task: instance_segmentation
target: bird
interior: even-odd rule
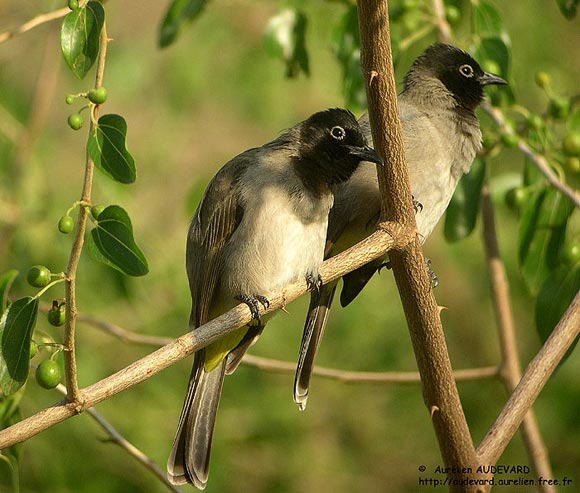
[[[477,153],[481,148],[482,137],[475,111],[484,98],[484,86],[508,84],[502,77],[483,71],[479,64],[466,52],[449,44],[437,43],[428,47],[412,64],[403,81],[403,89],[398,98],[398,104],[411,189],[416,213],[417,230],[422,243],[427,239],[445,211],[461,176],[468,172]],[[377,176],[369,167],[360,167],[349,180],[339,185],[335,191],[335,202],[330,214],[324,258],[333,256],[363,239],[374,231],[380,214],[380,200]],[[312,292],[303,333],[295,377],[293,397],[300,410],[304,410],[308,399],[309,384],[315,357],[325,329],[338,281],[323,286],[319,292]],[[340,300],[343,307],[347,305],[357,296],[374,274],[385,263],[386,255],[344,276]],[[372,144],[368,113],[359,120],[364,133]]]
[[[252,322],[194,353],[194,361],[174,442],[167,464],[167,477],[172,484],[190,483],[202,490],[207,485],[212,438],[224,377],[236,369],[245,352],[256,341],[264,327],[269,315],[259,316],[260,305],[268,308],[271,293],[291,282],[304,278],[311,289],[319,289],[321,284],[318,268],[323,259],[329,211],[333,203],[333,188],[351,176],[361,162],[383,164],[377,153],[369,146],[354,115],[349,111],[337,107],[318,112],[282,133],[278,138],[260,147],[249,149],[227,162],[210,181],[191,221],[186,241],[186,265],[192,302],[189,325],[192,331],[241,302],[248,305],[252,314]]]

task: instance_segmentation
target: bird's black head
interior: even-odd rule
[[[317,112],[299,125],[299,136],[300,142],[299,155],[296,162],[296,168],[302,180],[308,188],[319,191],[348,180],[361,162],[365,161],[383,164],[375,150],[368,146],[366,139],[354,115],[349,111],[338,108]]]
[[[432,76],[441,81],[460,106],[473,111],[483,100],[483,87],[492,84],[508,84],[505,80],[496,75],[484,72],[478,63],[467,53],[450,45],[438,43],[428,47],[422,55],[415,60],[404,82],[406,88],[419,84]]]

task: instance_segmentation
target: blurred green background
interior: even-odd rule
[[[150,275],[130,280],[84,256],[78,274],[80,311],[139,333],[175,337],[186,332],[190,302],[183,263],[187,223],[209,179],[222,164],[243,150],[263,143],[320,108],[344,105],[339,70],[331,48],[331,31],[345,10],[339,2],[298,2],[307,14],[311,77],[286,80],[282,63],[266,55],[261,37],[266,22],[285,2],[227,0],[213,3],[173,46],[163,51],[156,47],[157,33],[168,2],[127,0],[106,3],[109,44],[104,84],[110,96],[103,110],[123,115],[128,123],[128,147],[137,162],[138,181],[130,187],[117,184],[97,172],[93,193],[94,203],[121,204],[132,216],[136,239],[149,260]],[[213,444],[209,492],[417,492],[440,491],[418,484],[418,466],[426,465],[426,475],[442,462],[419,385],[346,384],[314,377],[307,411],[300,413],[292,401],[292,374],[274,374],[243,366],[226,380]],[[57,273],[65,268],[71,239],[57,232],[56,223],[81,193],[86,128],[77,133],[67,128],[65,94],[86,91],[92,84],[92,73],[82,82],[73,78],[60,57],[57,20],[0,44],[0,273],[13,267],[25,273],[29,266],[41,262]],[[103,440],[107,435],[83,414],[28,440],[21,448],[21,491],[53,493],[78,492],[161,492],[167,489],[120,448]],[[440,226],[424,248],[441,282],[435,293],[439,304],[449,308],[441,314],[454,368],[495,365],[499,360],[498,341],[479,229],[468,240],[452,245],[445,243]],[[399,300],[390,271],[383,271],[349,308],[333,310],[318,364],[342,369],[382,371],[416,369]],[[548,70],[562,95],[578,92],[580,73],[580,23],[563,19],[553,0],[522,0],[497,3],[512,40],[512,79],[519,102],[540,113],[545,107],[546,99],[533,82],[536,70]],[[191,364],[188,359],[98,406],[99,412],[164,469],[173,438]],[[580,361],[577,350],[550,380],[534,407],[558,479],[567,476],[575,482],[562,492],[580,489]],[[497,200],[500,243],[511,285],[521,359],[525,366],[541,345],[533,327],[533,308],[515,265],[517,216]],[[79,383],[85,387],[153,350],[120,341],[82,324],[78,330]],[[252,353],[292,361],[296,361],[307,300],[302,298],[272,320]],[[506,393],[499,381],[490,380],[458,384],[474,441],[478,443],[505,402]],[[1,0],[0,33],[16,27],[37,14],[61,7],[65,2]],[[55,392],[43,391],[31,379],[21,405],[24,417],[61,399]],[[529,465],[521,438],[518,434],[499,461],[503,464]],[[522,157],[510,151],[491,161],[492,175],[522,168]],[[398,82],[414,57],[436,38],[428,37],[413,46],[398,68]],[[59,340],[62,334],[41,316],[36,330]],[[21,274],[13,289],[14,297],[32,294]],[[57,287],[49,296],[63,296]],[[513,493],[515,488],[495,489]]]

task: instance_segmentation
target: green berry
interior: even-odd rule
[[[543,128],[544,124],[542,117],[536,114],[530,114],[526,120],[526,125],[527,123],[528,128],[535,130],[539,130]]]
[[[547,73],[543,71],[538,71],[535,76],[535,81],[539,88],[545,89],[550,86],[551,79],[550,75]]]
[[[49,309],[47,317],[50,324],[54,326],[58,327],[63,325],[65,321],[66,311],[64,302],[59,303],[59,302],[55,300],[52,305],[51,309]]]
[[[94,219],[97,220],[99,216],[103,211],[105,208],[105,206],[101,204],[96,204],[98,205],[93,205],[91,208],[91,214]]]
[[[38,346],[34,340],[31,340],[29,355],[30,360],[31,359],[34,358],[38,351]]]
[[[78,0],[68,0],[68,5],[69,9],[73,11],[79,8]]]
[[[107,91],[104,87],[100,87],[98,88],[89,90],[88,94],[88,98],[92,103],[97,104],[102,104],[106,101],[107,97]]]
[[[565,246],[561,252],[561,258],[563,262],[567,265],[574,265],[580,261],[580,244],[576,243],[570,243]]]
[[[67,95],[65,99],[66,104],[68,105],[72,105],[74,103],[75,99],[76,98],[72,95]]]
[[[68,120],[68,125],[74,130],[79,130],[82,126],[84,122],[82,115],[78,113],[74,113],[69,116],[67,122]]]
[[[27,277],[27,281],[31,286],[41,288],[46,286],[49,284],[51,275],[50,270],[46,267],[42,265],[35,265],[28,270]]]
[[[550,102],[549,111],[551,115],[554,119],[565,119],[569,115],[570,109],[570,103],[568,99],[561,97],[554,97]]]
[[[61,378],[61,371],[59,365],[54,361],[49,359],[41,362],[38,366],[36,370],[36,379],[38,384],[43,388],[48,389],[52,389],[56,387],[60,382]]]
[[[574,174],[580,174],[580,157],[574,156],[570,157],[568,157],[565,162],[566,167],[568,171]]]
[[[569,132],[565,137],[562,144],[562,148],[564,153],[568,156],[580,156],[580,133],[576,132]]]
[[[502,142],[506,147],[511,148],[516,147],[519,141],[519,139],[516,134],[506,132],[501,134],[501,138]]]
[[[72,217],[68,216],[65,216],[61,217],[58,223],[58,229],[60,232],[64,234],[68,234],[72,232],[74,228],[74,223]]]
[[[506,204],[510,209],[515,210],[520,210],[524,206],[526,202],[528,197],[528,193],[525,188],[521,187],[516,187],[511,189],[506,193],[505,200]]]
[[[461,18],[461,14],[460,10],[456,7],[452,5],[445,7],[445,13],[446,19],[449,23],[453,25],[457,24],[460,20]]]

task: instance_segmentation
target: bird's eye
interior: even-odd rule
[[[330,135],[336,140],[341,141],[346,137],[346,133],[344,129],[340,126],[334,126],[330,131]]]
[[[469,78],[473,77],[474,75],[474,70],[472,66],[468,64],[464,64],[459,67],[459,71],[464,77]]]

